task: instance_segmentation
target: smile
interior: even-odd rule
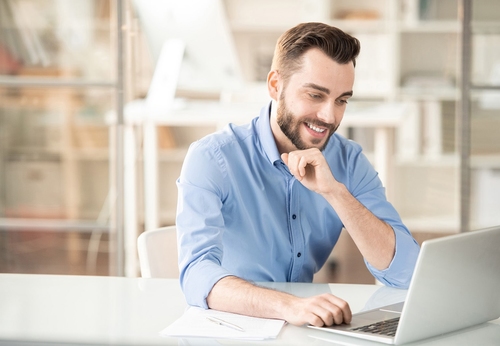
[[[326,130],[321,128],[320,128],[313,125],[314,124],[306,123],[307,126],[312,130],[319,133],[322,133]]]

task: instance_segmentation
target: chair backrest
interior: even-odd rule
[[[153,230],[147,231],[140,234],[137,241],[139,259],[141,272],[141,276],[145,278],[177,278],[179,277],[176,229],[174,225]]]

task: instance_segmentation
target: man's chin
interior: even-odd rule
[[[302,148],[304,149],[302,150],[315,149],[320,149],[318,150],[323,151],[325,149],[326,145],[322,143],[322,144],[317,145],[313,144],[304,145]]]
[[[308,149],[310,149],[315,148],[321,150],[319,151],[323,151],[328,143],[328,142],[330,138],[329,136],[328,138],[320,140],[315,140],[309,141],[308,146],[307,144]]]

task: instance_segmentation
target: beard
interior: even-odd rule
[[[284,93],[280,94],[280,104],[277,110],[277,123],[284,134],[298,150],[303,150],[313,148],[317,148],[322,151],[327,145],[331,137],[337,129],[339,125],[325,123],[317,119],[298,118],[286,105]],[[310,140],[311,144],[306,144],[300,134],[301,127],[305,125],[303,124],[306,123],[323,128],[326,128],[328,132],[328,136],[324,139],[314,138]],[[321,144],[322,140],[325,143]]]

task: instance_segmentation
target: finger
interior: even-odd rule
[[[326,325],[323,319],[318,315],[314,313],[310,313],[307,318],[307,323],[310,325],[318,327],[322,327]]]
[[[349,306],[347,302],[333,295],[329,294],[322,294],[324,295],[317,296],[314,305],[316,307],[313,311],[323,319],[327,325],[335,324],[350,323],[352,318],[352,314]],[[331,317],[328,316],[330,313]]]
[[[327,298],[330,302],[333,305],[341,311],[343,319],[344,320],[340,322],[349,323],[350,323],[352,319],[352,313],[349,304],[345,301],[333,295],[328,295]]]
[[[326,308],[322,307],[317,307],[313,312],[315,316],[317,316],[321,321],[320,327],[321,326],[330,326],[334,324],[341,324],[337,322],[338,319],[342,319],[341,313],[340,309],[336,314],[340,314],[340,318],[335,316],[335,313],[333,313],[331,307]]]
[[[292,152],[289,154],[288,161],[288,166],[290,170],[290,171],[299,181],[304,177],[305,177],[307,173],[307,169],[306,168],[309,162],[309,159],[307,155],[303,155],[303,153],[301,152]]]
[[[288,161],[289,155],[288,153],[283,153],[281,156],[281,158],[286,165],[288,165]]]
[[[296,178],[300,178],[300,170],[299,165],[300,157],[296,152],[292,152],[287,155],[287,159],[286,163],[289,169],[291,174],[295,176]]]
[[[337,306],[328,302],[324,302],[321,308],[321,309],[316,311],[317,315],[323,320],[326,326],[330,326],[334,324],[338,325],[343,323],[344,322],[343,311]]]
[[[306,323],[319,327],[324,326],[330,326],[334,324],[350,323],[351,319],[351,313],[350,308],[347,302],[331,294],[322,294],[320,295],[301,299],[301,303],[302,307],[298,310],[304,313],[301,318],[296,315],[292,316],[299,319],[295,322],[299,324]]]
[[[299,175],[301,178],[305,176],[306,174],[306,169],[307,163],[308,165],[307,159],[305,156],[301,156],[298,163],[298,167]]]
[[[350,318],[350,309],[346,302],[333,296],[329,294],[326,294],[314,297],[310,300],[309,307],[309,311],[322,320],[322,325],[330,326],[334,324],[341,324]],[[309,323],[316,325],[317,321],[312,319]],[[338,302],[340,306],[339,306],[333,302]]]

